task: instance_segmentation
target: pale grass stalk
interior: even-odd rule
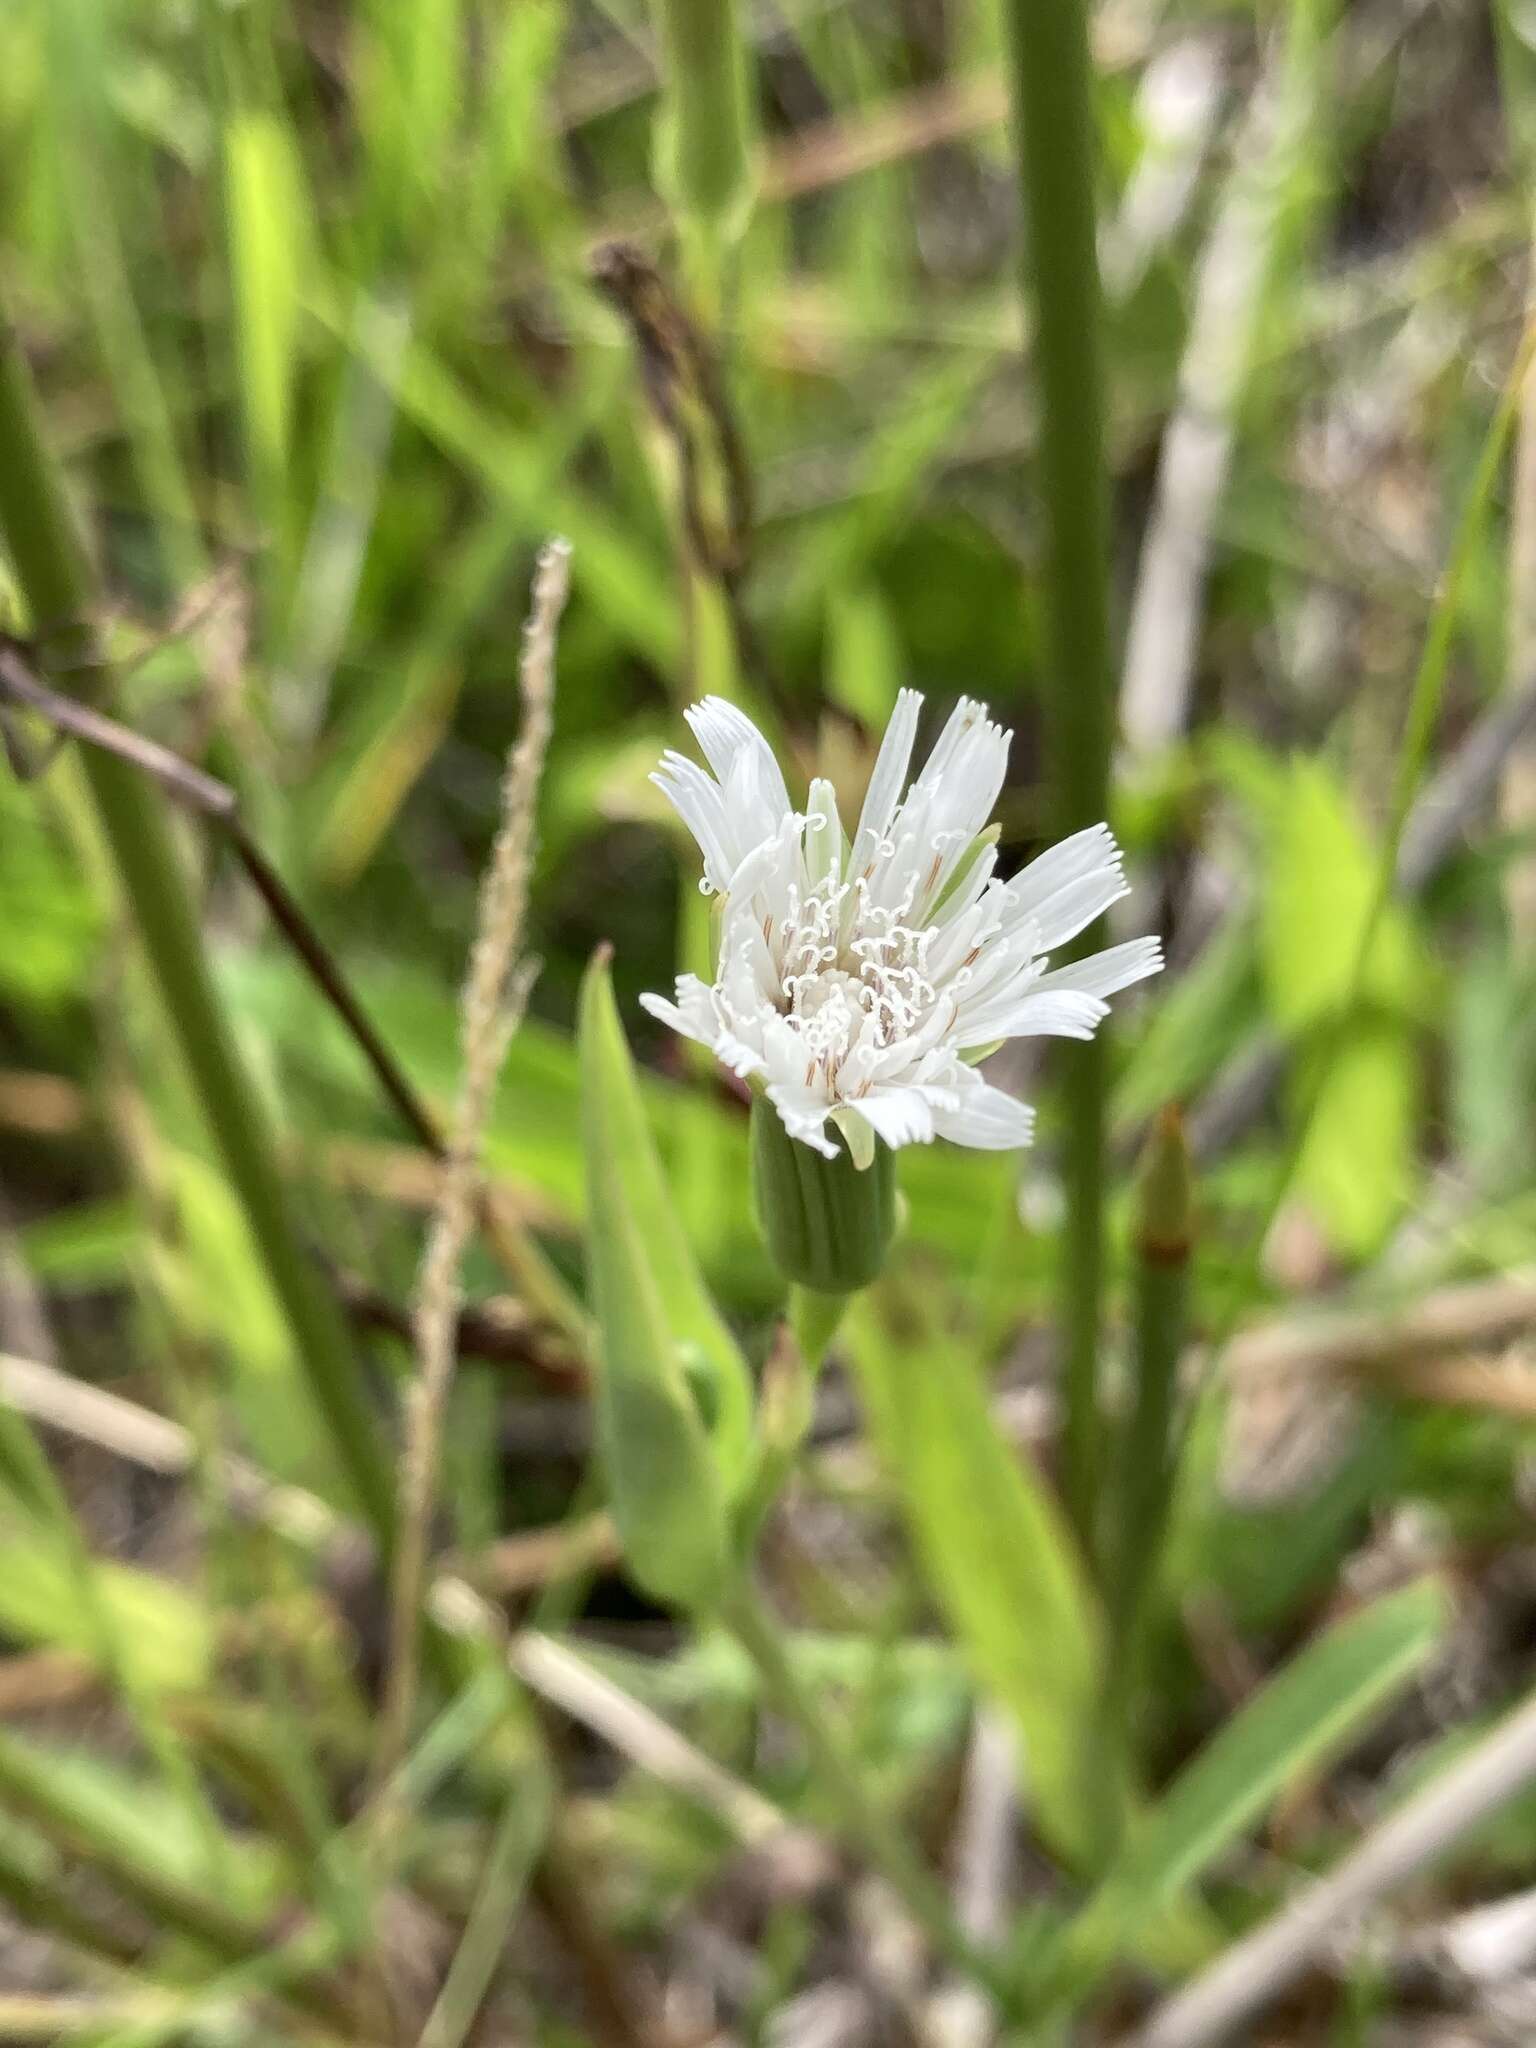
[[[1006,1939],[1009,1903],[1017,1874],[1016,1838],[1020,1822],[1018,1734],[1010,1719],[993,1706],[982,1706],[977,1712],[962,1786],[953,1855],[953,1888],[956,1917],[963,1931],[980,1946],[992,1945]],[[949,1977],[928,2001],[928,2030],[936,2048],[985,2048],[997,2038],[997,2014],[985,1991],[961,1978]]]
[[[415,1314],[418,1372],[410,1392],[400,1473],[401,1509],[399,1542],[392,1575],[390,1653],[374,1768],[375,1784],[385,1785],[405,1751],[415,1705],[428,1548],[445,1413],[454,1374],[462,1265],[481,1194],[481,1147],[497,1078],[526,1001],[533,973],[519,957],[533,850],[536,798],[552,723],[557,626],[569,588],[570,547],[556,540],[539,555],[519,672],[522,712],[520,734],[508,757],[502,792],[502,819],[481,889],[477,929],[462,1000],[463,1072],[438,1199],[421,1268]]]
[[[1154,753],[1180,737],[1189,710],[1203,597],[1214,528],[1230,470],[1240,410],[1247,388],[1271,257],[1283,215],[1285,188],[1312,124],[1314,76],[1298,69],[1293,52],[1280,49],[1251,99],[1233,149],[1235,166],[1196,271],[1193,309],[1181,368],[1179,404],[1163,439],[1153,508],[1143,546],[1127,634],[1120,693],[1121,729],[1126,750],[1134,756]]]
[[[1528,368],[1521,387],[1516,432],[1510,524],[1506,656],[1508,690],[1516,693],[1528,683],[1536,666],[1536,368]],[[1536,831],[1536,739],[1527,734],[1510,750],[1500,789],[1500,821],[1508,832],[1524,839]],[[1504,868],[1504,890],[1511,941],[1521,959],[1527,961],[1536,954],[1536,854],[1528,850]],[[1536,241],[1533,237],[1527,286],[1526,319],[1536,321]]]
[[[746,1784],[732,1776],[654,1712],[565,1645],[537,1631],[524,1630],[509,1645],[509,1664],[526,1685],[657,1780],[714,1815],[744,1847],[790,1840],[796,1832],[787,1815]]]

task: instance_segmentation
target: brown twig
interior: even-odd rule
[[[591,280],[622,317],[632,340],[646,402],[665,442],[676,476],[676,515],[687,571],[718,589],[743,671],[751,675],[770,702],[781,700],[774,677],[744,600],[755,521],[753,479],[745,443],[713,345],[657,268],[632,239],[612,238],[599,243],[588,258]]]
[[[574,1393],[584,1384],[579,1368],[567,1355],[551,1347],[543,1330],[520,1301],[505,1296],[459,1307],[454,1344],[459,1356],[502,1366],[521,1366],[552,1382],[567,1384]],[[356,1274],[328,1266],[330,1280],[341,1306],[355,1327],[413,1340],[411,1311]]]
[[[1330,1374],[1393,1374],[1403,1368],[1453,1354],[1502,1344],[1536,1328],[1536,1275],[1515,1275],[1458,1284],[1433,1291],[1403,1308],[1354,1310],[1298,1317],[1263,1324],[1237,1336],[1226,1350],[1225,1371],[1237,1381],[1308,1371]]]

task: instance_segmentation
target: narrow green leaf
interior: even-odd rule
[[[603,975],[605,1026],[618,1055],[624,1081],[612,1092],[610,1131],[627,1200],[638,1223],[649,1271],[686,1379],[702,1409],[728,1498],[743,1481],[750,1449],[752,1384],[744,1357],[706,1287],[679,1218],[651,1136],[636,1075],[612,1003],[605,969]]]
[[[904,668],[902,652],[890,611],[876,587],[871,582],[852,582],[836,587],[828,593],[826,630],[825,689],[829,699],[863,722],[872,732],[879,732],[889,718],[903,680]]]
[[[1296,1032],[1335,1012],[1350,994],[1356,959],[1374,898],[1378,858],[1334,772],[1323,762],[1298,756],[1277,796],[1271,821],[1260,918],[1261,951],[1270,1011],[1282,1031]],[[1407,930],[1399,912],[1383,916],[1364,983],[1365,992],[1382,1001],[1403,1000],[1410,971]]]
[[[291,417],[294,363],[300,311],[300,286],[308,208],[290,136],[273,116],[255,109],[233,113],[224,136],[229,239],[241,387],[250,450],[259,475],[271,481],[281,474],[286,458]]]
[[[503,1959],[507,1936],[546,1836],[552,1801],[547,1783],[520,1788],[505,1802],[491,1839],[470,1917],[437,1999],[420,2036],[421,2048],[457,2048],[468,2037],[486,1994]]]
[[[1068,1936],[1068,1953],[1080,1967],[1102,1962],[1141,1921],[1203,1875],[1293,1781],[1355,1732],[1410,1678],[1439,1640],[1447,1621],[1447,1601],[1438,1582],[1427,1578],[1380,1599],[1309,1644],[1218,1731],[1135,1830],[1120,1858]]]
[[[1296,1170],[1294,1188],[1320,1222],[1335,1251],[1359,1258],[1374,1251],[1400,1212],[1413,1186],[1418,1105],[1418,1062],[1408,1030],[1394,1019],[1367,1019],[1351,1034],[1330,1062]]]
[[[1086,1862],[1093,1851],[1094,1815],[1105,1803],[1088,1797],[1086,1741],[1094,1722],[1102,1653],[1101,1628],[1081,1563],[1057,1506],[1027,1460],[1019,1459],[997,1429],[975,1364],[950,1345],[916,1330],[892,1338],[866,1303],[858,1303],[845,1326],[873,1435],[897,1489],[928,1579],[978,1680],[1014,1712],[1025,1742],[1027,1779],[1043,1831],[1068,1857]]]
[[[6,1565],[0,1577],[0,1622],[8,1633],[25,1641],[70,1650],[93,1662],[100,1657],[103,1619],[110,1630],[114,1653],[125,1661],[130,1683],[149,1692],[189,1690],[204,1683],[212,1667],[213,1641],[207,1614],[190,1593],[148,1574],[111,1561],[91,1563],[97,1597],[105,1617],[92,1613],[70,1562],[46,1535],[26,1530],[7,1513],[0,1522]]]
[[[637,1078],[614,1004],[606,958],[598,954],[583,977],[578,1026],[589,1223],[589,1273],[603,1356],[598,1396],[599,1438],[615,1515],[635,1577],[657,1596],[691,1606],[710,1605],[721,1590],[726,1555],[725,1490],[745,1468],[746,1371],[697,1274],[665,1185],[641,1104]],[[714,1402],[715,1456],[690,1382]]]

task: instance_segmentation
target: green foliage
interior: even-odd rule
[[[1015,1457],[993,1419],[975,1362],[931,1328],[891,1325],[861,1305],[846,1325],[874,1440],[896,1488],[930,1584],[979,1681],[1015,1716],[1027,1758],[1030,1791],[1042,1829],[1058,1847],[1079,1862],[1091,1861],[1105,1788],[1090,1786],[1089,1739],[1101,1670],[1102,1631],[1080,1556],[1053,1500],[1030,1463]]]
[[[628,1564],[641,1584],[662,1599],[708,1609],[724,1591],[728,1551],[727,1504],[744,1476],[747,1451],[746,1368],[703,1287],[661,1174],[611,990],[607,962],[599,956],[586,971],[579,1024],[592,1292],[602,1358],[597,1405],[605,1473]]]
[[[1352,977],[1372,906],[1377,866],[1376,852],[1365,838],[1338,778],[1322,762],[1297,756],[1273,789],[1260,929],[1269,1011],[1281,1029],[1296,1033],[1331,1016],[1354,995]],[[1389,913],[1376,937],[1361,992],[1375,1004],[1400,1004],[1413,981],[1406,924],[1400,913]]]
[[[402,1995],[376,1961],[404,1926],[430,1964],[402,2019],[438,2048],[505,2031],[588,2046],[604,1989],[650,2024],[628,1954],[659,1970],[743,1868],[723,1782],[883,1867],[958,1969],[994,1981],[934,1899],[984,1699],[1008,1720],[1038,1866],[998,1932],[998,1997],[1074,1998],[1089,2033],[1122,2023],[1121,1958],[1179,1974],[1277,1901],[1271,1871],[1232,1853],[1399,1697],[1447,1632],[1434,1584],[1353,1607],[1406,1526],[1473,1589],[1478,1694],[1421,1768],[1473,1743],[1519,1683],[1522,1377],[1458,1348],[1464,1408],[1389,1355],[1366,1387],[1308,1382],[1240,1485],[1229,1452],[1265,1399],[1177,1346],[1329,1301],[1409,1317],[1438,1287],[1534,1266],[1532,836],[1517,790],[1435,795],[1449,850],[1411,901],[1391,881],[1408,810],[1529,661],[1531,423],[1516,419],[1510,280],[1530,236],[1531,35],[1514,0],[1496,9],[1499,70],[1425,14],[1378,34],[1326,0],[1191,19],[1096,20],[1090,74],[1077,5],[767,9],[666,0],[350,0],[295,12],[263,0],[35,0],[0,12],[6,321],[31,366],[69,520],[5,398],[0,627],[39,632],[54,682],[222,779],[425,1101],[440,1114],[458,1087],[457,989],[507,741],[528,560],[555,529],[575,550],[527,939],[544,966],[484,1134],[486,1165],[549,1289],[475,1242],[435,1536],[518,1630],[577,1631],[594,1678],[671,1723],[725,1778],[681,1791],[603,1723],[550,1751],[464,1586],[435,1594],[475,1676],[425,1699],[396,1843],[375,1840],[369,1772],[380,1560],[349,1509],[390,1530],[421,1231],[434,1171],[205,821],[130,771],[1,706],[26,777],[0,771],[0,1350],[44,1368],[0,1419],[0,1692],[48,1717],[0,1742],[0,1891],[74,1998],[54,2027],[136,2048],[208,2035],[373,2040]],[[771,731],[794,788],[825,774],[853,816],[898,687],[982,697],[1017,732],[996,830],[1007,875],[1104,783],[1121,610],[1157,541],[1191,564],[1187,725],[1165,753],[1116,766],[1133,929],[1162,928],[1176,969],[1117,1012],[1101,1148],[1096,1079],[1065,1045],[990,1071],[1041,1105],[1033,1155],[905,1149],[885,1270],[846,1322],[801,1293],[787,1325],[829,1362],[819,1387],[784,1377],[783,1283],[754,1222],[747,1104],[640,1018],[636,998],[708,956],[711,919],[649,773],[699,688],[727,686]],[[1137,1281],[1129,1168],[1151,1116],[1180,1099],[1195,1133],[1246,1071],[1265,1085],[1204,1157],[1187,1303]],[[757,516],[732,587],[702,574],[676,500],[680,456],[721,471],[718,399],[738,426]],[[789,1890],[764,1915],[765,1969],[721,2025],[756,2039],[842,1948],[825,1898]],[[1286,1857],[1321,1870],[1420,1768],[1384,1722],[1338,1796],[1288,1807]],[[1530,1796],[1457,1850],[1453,1906],[1526,1879]],[[664,318],[638,333],[591,289],[592,248],[619,233],[655,261]],[[768,1636],[757,1661],[696,1617],[714,1610],[751,1537]],[[190,1471],[137,1474],[133,1411],[71,1406],[100,1387],[192,1432]],[[1153,481],[1191,435],[1220,471],[1204,513]],[[1187,357],[1191,310],[1209,289],[1223,313],[1217,403]],[[1062,1288],[1073,1298],[1071,1454],[1054,1411]],[[525,1984],[516,1921],[532,1896],[560,1956]],[[1317,2018],[1356,2032],[1395,2021],[1391,1983]],[[1247,276],[1209,270],[1230,205],[1248,208]],[[1094,242],[1134,281],[1094,314]],[[219,1463],[232,1450],[289,1491],[266,1495]],[[579,1571],[549,1524],[581,1527]],[[1029,271],[1012,274],[1020,190]]]
[[[1067,1967],[1074,1971],[1132,1935],[1143,1916],[1155,1912],[1203,1874],[1286,1788],[1376,1713],[1421,1667],[1443,1634],[1449,1616],[1443,1589],[1427,1580],[1385,1597],[1318,1637],[1281,1670],[1219,1730],[1133,1829],[1094,1897],[1065,1936]]]
[[[137,1688],[153,1692],[189,1691],[206,1682],[211,1669],[212,1625],[195,1592],[171,1585],[144,1572],[108,1562],[94,1568],[95,1598],[104,1610],[104,1620],[83,1598],[75,1568],[56,1542],[16,1524],[8,1514],[0,1516],[8,1565],[0,1589],[0,1626],[22,1641],[75,1651],[96,1662],[102,1649],[102,1625],[123,1657],[125,1678]]]

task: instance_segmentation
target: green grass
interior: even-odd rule
[[[1426,788],[1525,678],[1527,65],[1501,16],[1499,48],[1430,14],[1377,25],[1353,11],[1029,6],[700,8],[686,0],[356,0],[320,7],[26,0],[1,18],[0,619],[55,685],[218,777],[434,1113],[456,1094],[459,990],[496,809],[531,564],[552,532],[575,548],[527,939],[543,968],[485,1132],[503,1214],[470,1251],[466,1297],[500,1338],[465,1347],[446,1424],[434,1645],[388,1836],[372,1828],[381,1595],[431,1167],[211,828],[135,767],[83,746],[0,786],[0,1377],[15,1403],[0,1434],[0,2038],[177,2039],[660,2042],[658,1987],[692,1980],[740,1883],[763,1939],[716,1987],[720,2026],[754,2041],[797,1993],[852,1982],[836,1906],[811,1878],[759,1889],[740,1852],[773,1810],[893,1877],[940,1967],[974,1975],[1018,2020],[1093,2043],[1206,1965],[1399,1799],[1404,1756],[1457,1757],[1531,1679],[1516,1602],[1530,1405],[1522,1368],[1455,1324],[1462,1282],[1519,1279],[1536,1259],[1528,810],[1485,775],[1430,877],[1393,881]],[[751,1212],[747,1105],[637,1006],[712,943],[691,852],[646,776],[699,690],[726,690],[770,731],[796,790],[827,774],[852,810],[902,684],[940,712],[969,692],[1016,732],[1000,813],[1005,873],[1071,826],[1112,815],[1135,887],[1127,931],[1161,930],[1174,965],[1118,1010],[1112,1041],[1001,1069],[1042,1111],[1032,1154],[904,1150],[896,1252],[832,1339],[821,1424],[803,1444],[777,1279]],[[1032,1877],[977,1920],[947,1902],[979,1709],[1024,1736],[1014,1800]],[[1440,1351],[1385,1338],[1360,1384],[1245,1382],[1240,1333],[1323,1305],[1453,1321]],[[1133,1160],[1172,1100],[1198,1147],[1194,1255],[1172,1281],[1139,1253]],[[1536,1805],[1520,1798],[1415,1896],[1428,1918],[1526,1881]],[[532,1704],[498,1640],[532,1620],[620,1691]],[[1396,1996],[1362,1951],[1309,1994],[1339,2039]],[[1429,1578],[1472,1589],[1476,1686],[1443,1705],[1447,1604]],[[578,988],[602,941],[637,1087],[610,1025],[578,1047]],[[1224,1353],[1176,1397],[1169,1373],[1182,1325]],[[46,721],[4,709],[18,765],[48,757]],[[1213,1146],[1200,1136],[1244,1070],[1262,1081]],[[657,1715],[728,1775],[680,1771]],[[1123,657],[1139,704],[1123,747],[1114,708]]]

